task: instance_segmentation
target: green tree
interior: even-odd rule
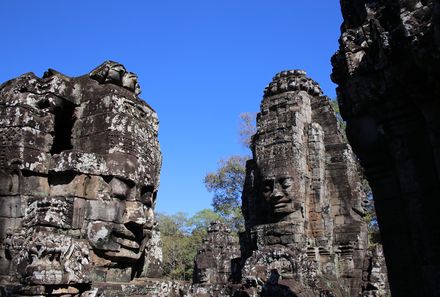
[[[204,179],[204,183],[208,191],[213,193],[212,204],[214,212],[218,213],[233,230],[238,231],[243,229],[243,219],[241,211],[241,197],[245,176],[245,164],[248,157],[246,156],[232,156],[227,159],[219,161],[217,170],[206,175]]]
[[[186,214],[182,213],[178,213],[173,215],[159,214],[157,215],[157,219],[161,233],[163,258],[163,266],[164,274],[172,279],[185,280],[189,280],[192,276],[192,260],[195,254],[193,250],[189,248],[190,243],[188,231],[188,218]]]
[[[210,209],[202,209],[202,210],[198,212],[192,217],[189,220],[192,230],[192,235],[196,232],[203,235],[206,234],[206,230],[210,223],[216,221],[224,221],[223,217],[222,217],[217,213],[216,213]]]
[[[178,213],[171,215],[160,213],[156,215],[157,220],[160,227],[161,235],[163,236],[174,235],[180,233],[184,234],[187,233],[188,225],[188,216],[182,212],[178,212]]]
[[[204,209],[189,217],[181,212],[171,215],[160,213],[157,214],[157,219],[161,233],[163,258],[163,263],[164,275],[175,280],[182,280],[186,281],[191,280],[193,274],[194,258],[201,244],[206,233],[207,228],[212,221],[221,220],[221,216],[208,209]]]

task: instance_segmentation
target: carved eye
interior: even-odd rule
[[[292,186],[293,183],[291,179],[290,178],[286,178],[281,181],[281,185],[283,189],[286,189]]]
[[[263,184],[263,194],[267,195],[271,193],[273,190],[273,181],[265,181]]]
[[[148,207],[152,207],[154,204],[156,196],[156,192],[154,192],[154,186],[148,185],[146,186],[142,186],[141,191],[141,202],[142,202]]]

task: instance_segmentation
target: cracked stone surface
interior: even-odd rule
[[[345,141],[328,98],[324,96],[318,84],[306,76],[302,70],[281,71],[266,88],[257,121],[257,132],[252,139],[253,158],[247,162],[247,170],[243,196],[243,212],[246,223],[246,231],[242,236],[242,283],[248,296],[345,296],[368,296],[363,287],[363,278],[368,278],[369,272],[364,262],[369,260],[367,226],[364,219],[366,198],[362,188],[358,165],[349,145]],[[386,296],[377,290],[372,296]]]
[[[161,259],[160,236],[154,216],[154,209],[161,165],[161,156],[158,140],[158,120],[155,111],[138,97],[140,90],[136,75],[126,71],[125,66],[108,60],[87,75],[72,78],[50,69],[40,78],[30,72],[4,83],[0,87],[0,283],[11,285],[10,294],[24,295],[55,294],[70,296],[85,293],[96,282],[128,282],[140,277],[159,277],[161,273]]]

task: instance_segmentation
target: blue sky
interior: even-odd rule
[[[330,56],[336,51],[340,25],[342,21],[338,0],[241,0],[83,1],[3,1],[0,13],[0,83],[27,72],[33,72],[39,76],[49,67],[71,76],[83,75],[106,60],[115,60],[125,65],[128,70],[138,74],[142,91],[141,97],[157,110],[160,121],[160,142],[164,159],[157,208],[159,212],[173,213],[183,211],[189,214],[210,206],[211,194],[206,191],[202,181],[206,173],[216,169],[218,160],[234,154],[248,153],[238,142],[239,113],[258,111],[264,88],[278,71],[290,69],[303,69],[318,82],[328,96],[335,98],[335,87],[330,80]]]

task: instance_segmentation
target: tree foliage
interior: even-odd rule
[[[190,217],[183,213],[179,213],[172,215],[158,214],[158,222],[161,233],[163,248],[163,262],[164,274],[172,279],[181,280],[190,280],[193,272],[193,260],[202,241],[207,232],[207,228],[212,221],[221,221],[236,232],[243,230],[244,223],[241,211],[241,197],[245,176],[245,164],[248,156],[232,156],[225,160],[221,160],[216,171],[208,173],[204,179],[204,183],[209,192],[213,192],[212,205],[214,210],[204,209],[196,213],[194,216]],[[245,147],[249,147],[250,143],[251,137],[256,131],[255,124],[255,113],[246,112],[240,115],[240,126],[239,131],[240,141]]]
[[[257,113],[255,112],[245,112],[240,114],[239,135],[240,142],[244,147],[249,148],[251,143],[251,139],[252,137],[256,132],[257,131],[256,126],[256,117]]]
[[[209,209],[203,209],[190,218],[184,213],[180,212],[173,215],[169,215],[160,213],[156,216],[161,232],[163,259],[163,267],[165,276],[175,280],[191,280],[193,274],[194,258],[199,248],[206,233],[207,228],[211,222],[220,219],[220,216]]]
[[[217,171],[208,173],[203,180],[208,191],[213,193],[212,204],[214,211],[220,215],[226,222],[230,222],[230,227],[236,231],[242,229],[243,223],[243,218],[241,212],[241,197],[245,176],[245,164],[248,157],[244,156],[232,156],[227,159],[219,161]]]

